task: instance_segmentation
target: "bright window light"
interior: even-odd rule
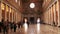
[[[5,7],[3,3],[1,5],[1,9],[4,10],[4,6]]]
[[[10,7],[10,12],[11,14],[11,10],[12,10]]]
[[[30,8],[34,8],[35,6],[34,2],[33,4],[32,2],[30,5]]]
[[[14,1],[17,3],[17,0]]]
[[[8,13],[8,6],[6,4],[6,10]]]

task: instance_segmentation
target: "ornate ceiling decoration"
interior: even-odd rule
[[[22,5],[23,11],[22,10],[23,14],[39,14],[39,16],[42,12],[42,6],[43,0],[20,0],[22,1]],[[35,8],[31,9],[29,5],[31,4],[29,3],[35,3],[36,7],[35,5]]]

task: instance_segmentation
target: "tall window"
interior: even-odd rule
[[[47,0],[46,1],[47,3]]]
[[[10,14],[11,12],[11,6],[10,8]]]
[[[8,13],[8,5],[6,5],[6,10]]]
[[[4,6],[5,7],[3,3],[1,3],[1,9],[4,10]]]
[[[20,0],[19,1],[19,7],[20,5]]]
[[[17,0],[14,1],[17,3]]]

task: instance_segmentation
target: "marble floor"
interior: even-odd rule
[[[18,29],[18,27],[15,33],[12,29],[12,32],[9,28],[9,33],[7,34],[60,34],[60,28],[53,26],[41,24],[31,24],[31,26],[30,24],[28,28],[26,27],[25,29],[25,27]],[[0,33],[0,34],[4,34],[2,33]]]

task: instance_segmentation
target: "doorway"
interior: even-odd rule
[[[33,24],[34,24],[34,17],[30,17],[30,23]]]

